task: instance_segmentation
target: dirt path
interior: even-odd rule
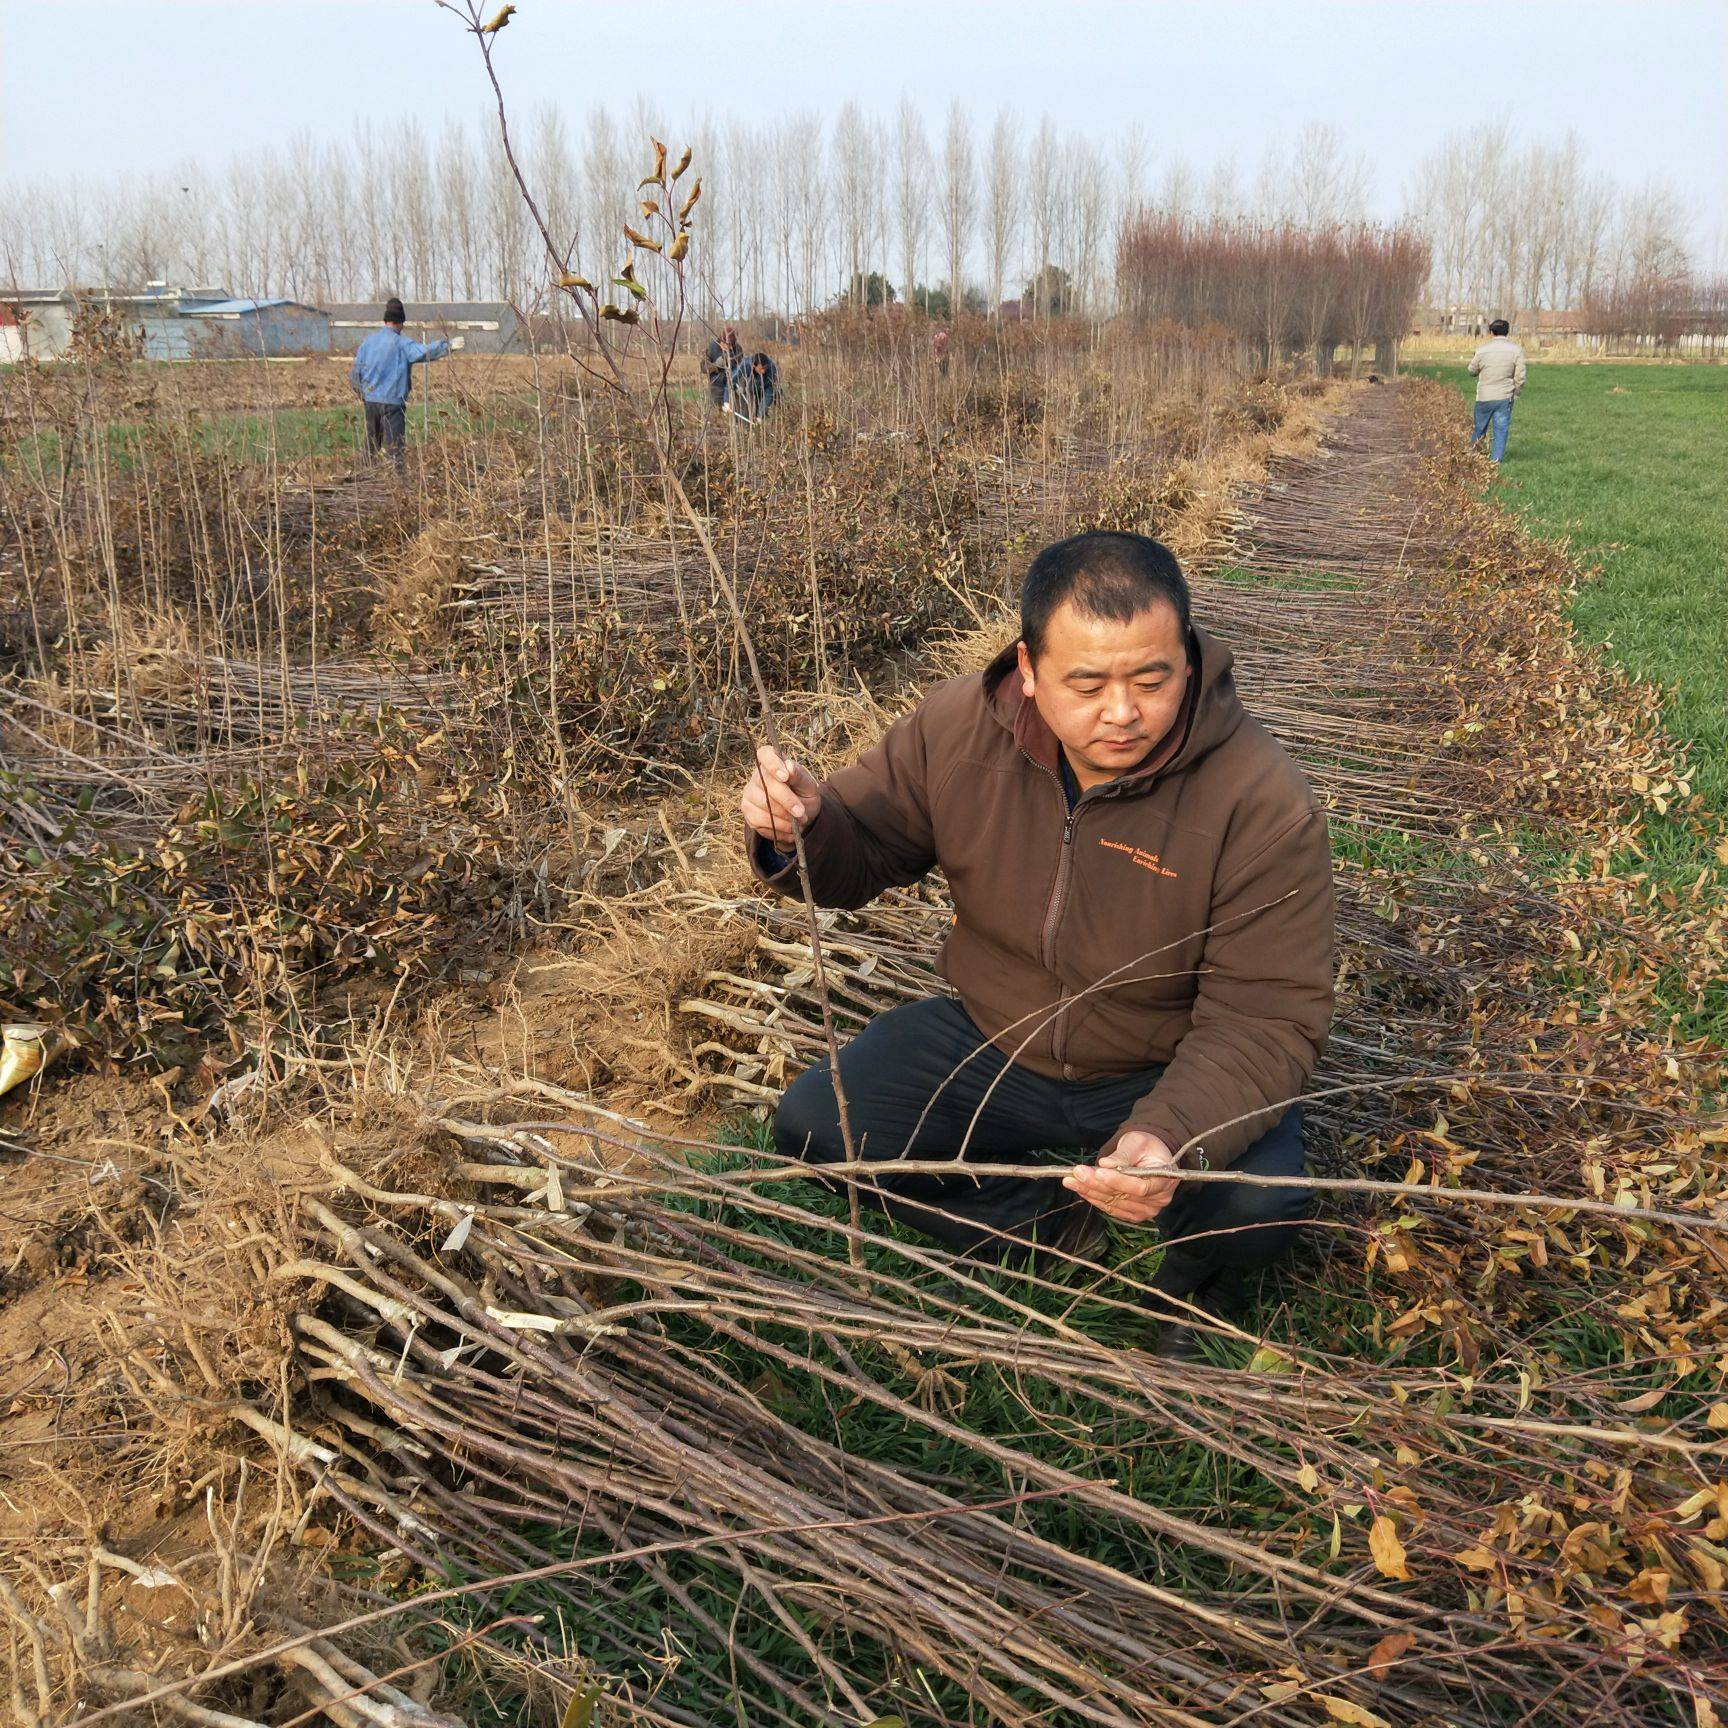
[[[1247,491],[1240,500],[1244,531],[1239,551],[1243,567],[1269,579],[1287,573],[1348,572],[1365,580],[1384,579],[1411,565],[1437,567],[1450,549],[1448,538],[1422,523],[1422,456],[1416,445],[1406,385],[1382,385],[1357,394],[1348,411],[1328,429],[1323,449],[1313,455],[1276,462],[1264,483]]]

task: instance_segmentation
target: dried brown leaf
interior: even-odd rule
[[[1370,1553],[1379,1571],[1386,1577],[1399,1580],[1409,1580],[1412,1575],[1408,1569],[1406,1552],[1391,1518],[1383,1514],[1375,1517],[1370,1529],[1369,1540]]]
[[[1366,1665],[1368,1670],[1380,1676],[1416,1644],[1415,1634],[1408,1632],[1387,1633],[1375,1645],[1369,1655]]]
[[[1328,1715],[1334,1721],[1352,1725],[1356,1728],[1392,1728],[1388,1719],[1346,1698],[1329,1694],[1317,1694],[1316,1698],[1325,1708]]]

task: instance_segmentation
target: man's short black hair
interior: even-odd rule
[[[1505,336],[1509,334],[1510,326],[1508,320],[1500,317],[1491,321],[1489,327],[1490,334],[1494,336]]]
[[[387,300],[384,308],[382,321],[386,324],[400,326],[405,323],[405,310],[402,302],[396,297],[392,297]]]
[[[1059,605],[1071,600],[1080,612],[1095,618],[1127,623],[1162,602],[1174,608],[1185,641],[1191,625],[1190,592],[1177,560],[1167,547],[1148,537],[1124,532],[1090,531],[1048,545],[1032,561],[1021,592],[1021,638],[1034,662],[1041,652],[1048,621]]]

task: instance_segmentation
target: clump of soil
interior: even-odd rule
[[[692,1047],[700,1036],[678,1005],[701,991],[713,972],[742,970],[757,943],[756,927],[740,919],[715,929],[707,920],[680,916],[676,900],[693,892],[688,878],[672,877],[652,891],[660,916],[635,908],[616,933],[574,952],[532,952],[490,989],[488,1006],[478,1010],[449,1003],[429,1017],[452,1051],[494,1074],[517,1075],[596,1092],[637,1109],[685,1107],[708,1083]]]

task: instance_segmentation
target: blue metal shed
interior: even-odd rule
[[[192,358],[191,332],[171,311],[164,309],[135,314],[127,318],[128,326],[141,332],[143,339],[143,357],[150,360],[186,361]]]
[[[158,353],[152,343],[154,318],[145,317],[147,357],[168,359],[240,357],[246,355],[270,357],[328,353],[330,349],[330,321],[325,311],[285,298],[273,299],[181,300],[177,316],[163,320],[163,351]]]

